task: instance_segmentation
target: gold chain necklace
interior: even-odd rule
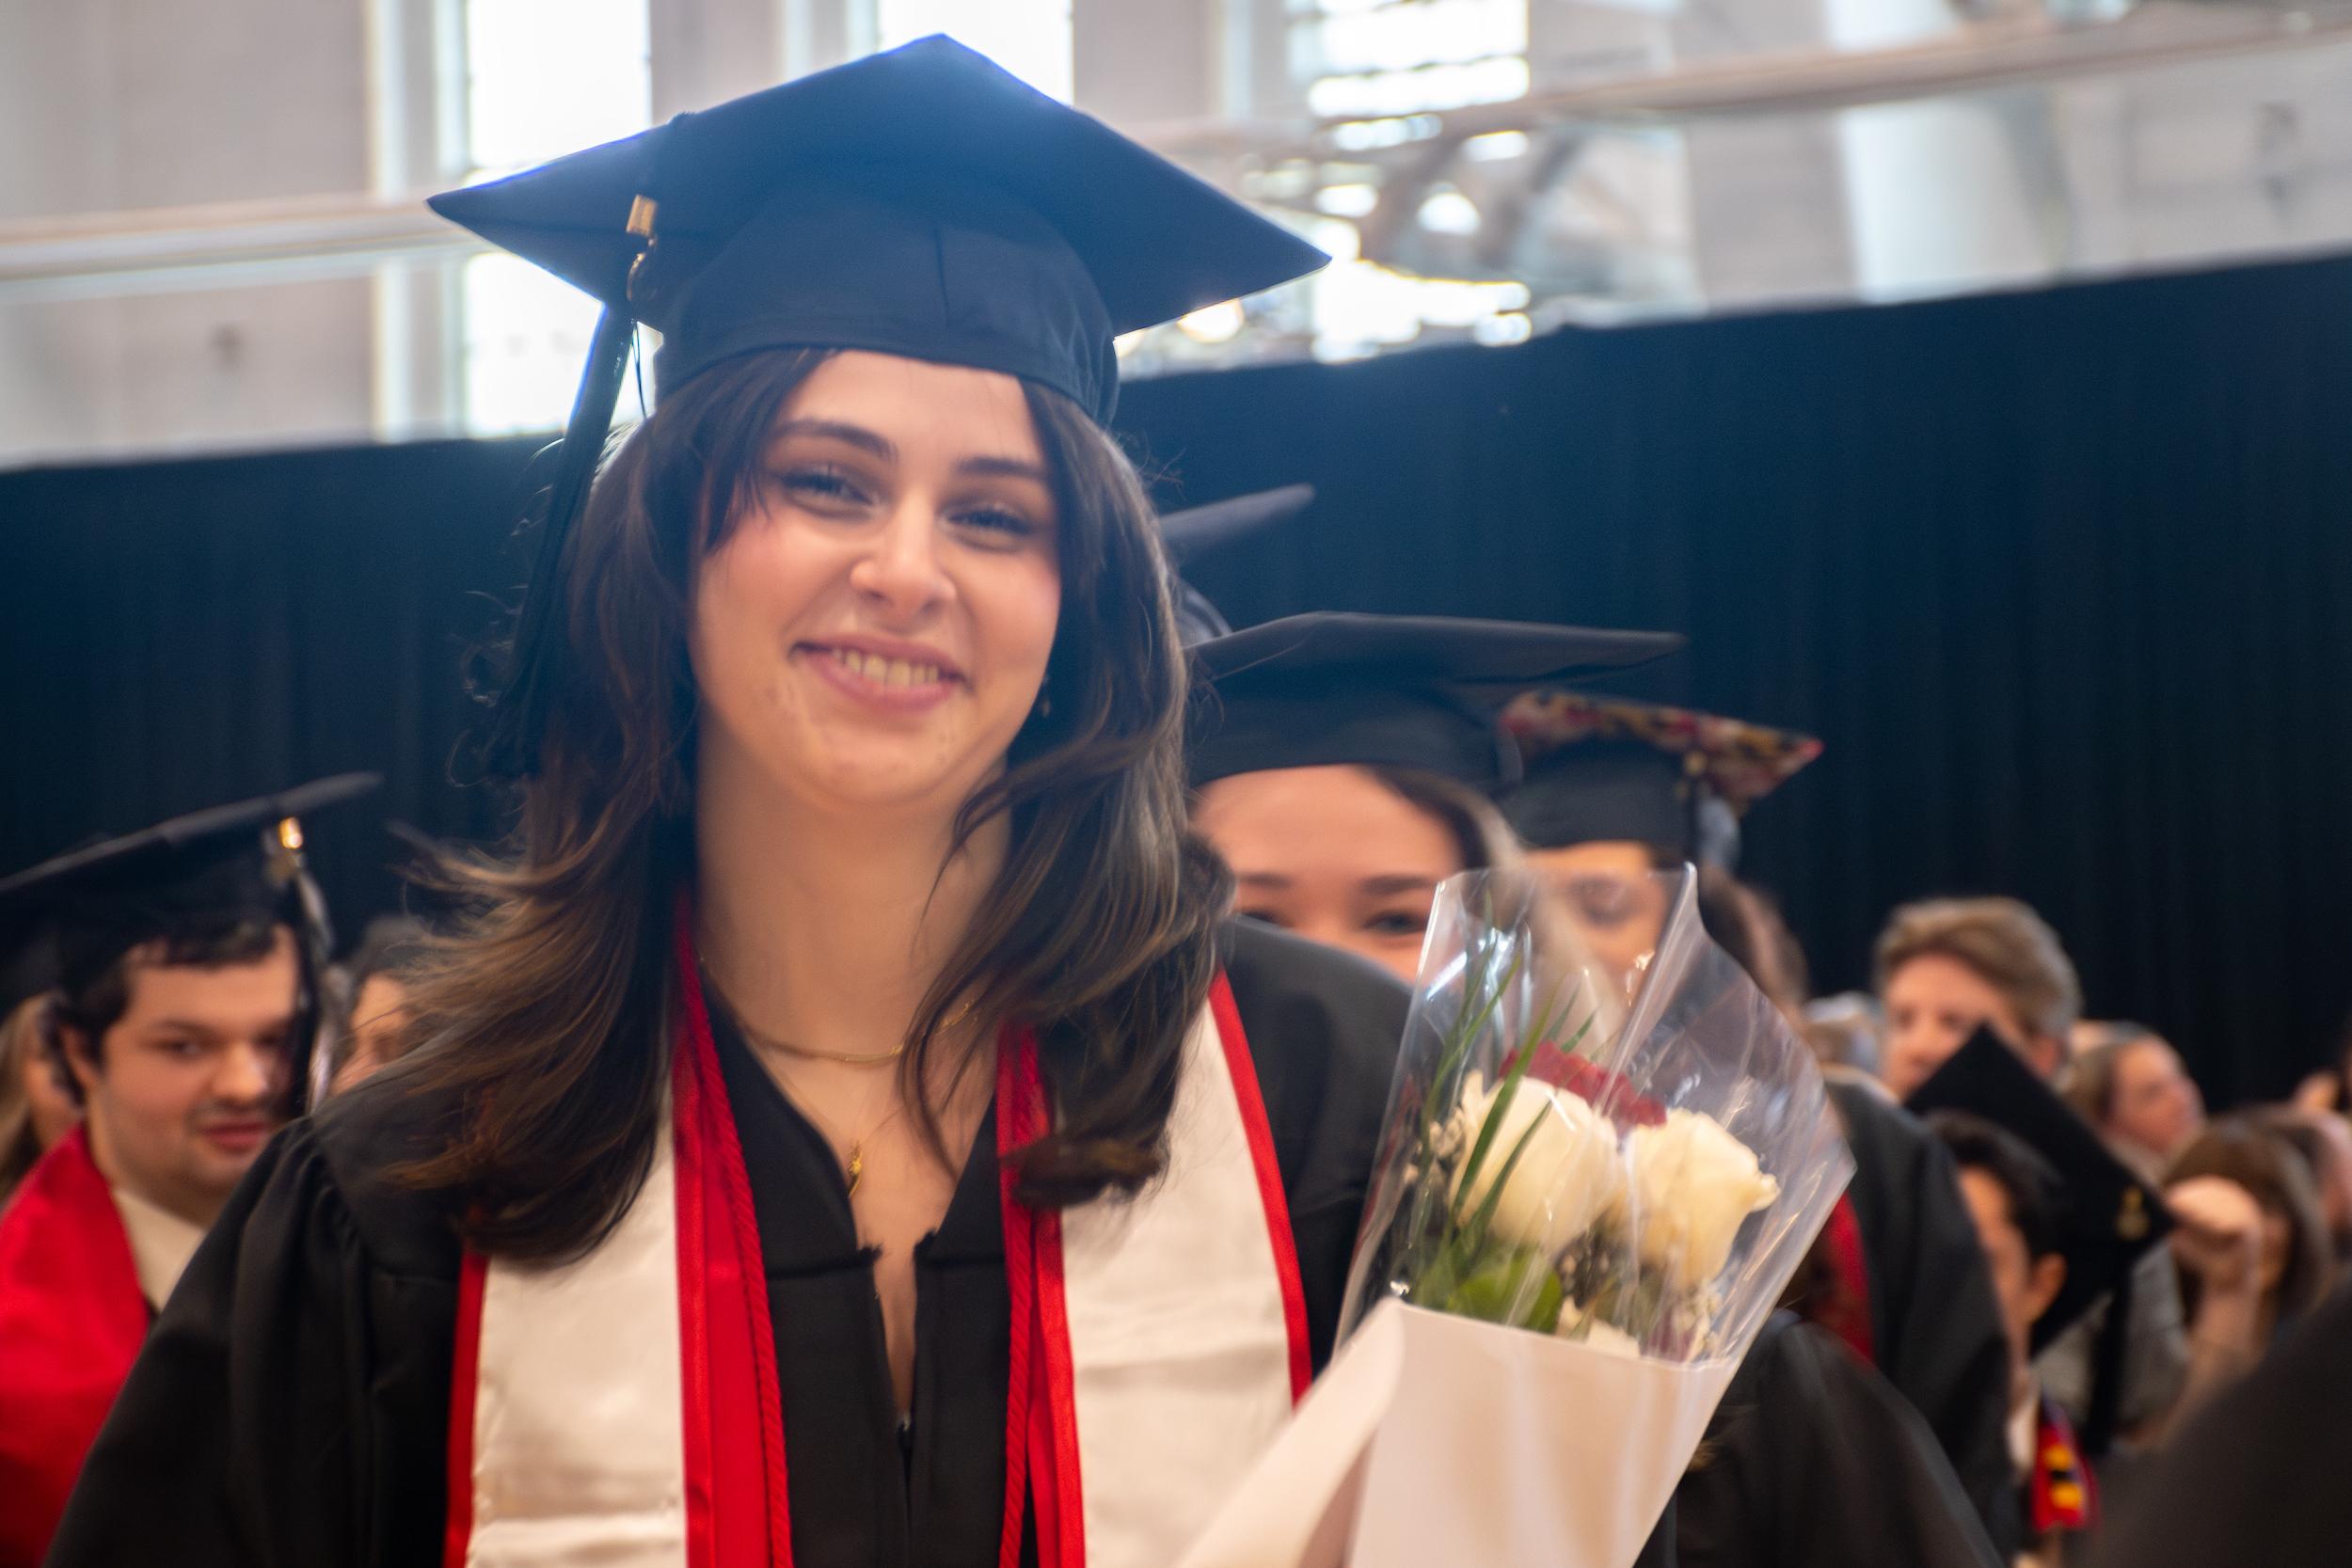
[[[869,1053],[840,1052],[819,1047],[806,1046],[766,1034],[753,1027],[710,974],[707,962],[698,962],[704,983],[719,999],[739,1028],[752,1044],[767,1052],[806,1059],[824,1060],[853,1066],[877,1066],[894,1061],[904,1055],[910,1044],[904,1040],[888,1051]],[[947,1034],[961,1024],[973,1011],[976,999],[968,999],[940,1022],[936,1034]]]
[[[844,1162],[847,1195],[853,1196],[859,1186],[865,1166],[864,1143],[891,1124],[905,1108],[904,1098],[894,1095],[895,1103],[890,1111],[863,1133],[849,1141]],[[831,1142],[834,1139],[834,1129],[805,1104],[799,1107]]]
[[[900,1058],[909,1048],[906,1041],[884,1053],[846,1053],[803,1046],[763,1034],[749,1024],[712,977],[706,963],[700,965],[702,978],[755,1049],[798,1058],[831,1061],[850,1066],[879,1066]],[[865,1166],[864,1144],[892,1123],[905,1109],[904,1097],[894,1094],[894,1107],[865,1132],[849,1140],[844,1164],[847,1192],[852,1197],[860,1183]],[[938,1033],[947,1033],[961,1024],[972,1012],[975,1001],[967,999],[940,1024]],[[833,1127],[797,1098],[795,1103],[831,1142],[837,1141]]]

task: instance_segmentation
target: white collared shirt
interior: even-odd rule
[[[151,1307],[161,1309],[205,1233],[204,1229],[117,1184],[109,1189],[129,1241],[141,1292]]]

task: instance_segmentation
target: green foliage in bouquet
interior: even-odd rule
[[[1554,1259],[1534,1248],[1495,1236],[1492,1222],[1503,1194],[1542,1123],[1532,1119],[1505,1151],[1499,1148],[1514,1097],[1543,1045],[1549,1043],[1574,997],[1563,1001],[1555,994],[1542,1008],[1530,1030],[1505,1055],[1505,1070],[1458,1170],[1450,1177],[1439,1169],[1448,1154],[1440,1143],[1454,1116],[1436,1117],[1423,1108],[1411,1212],[1394,1277],[1405,1281],[1404,1299],[1437,1311],[1549,1333],[1557,1326],[1566,1298]],[[1502,958],[1507,934],[1495,930],[1490,918],[1464,953],[1463,1003],[1444,1038],[1431,1088],[1434,1101],[1452,1107],[1462,1102],[1471,1052],[1524,971],[1525,945]],[[1590,1015],[1561,1049],[1573,1053],[1593,1024]],[[1498,1156],[1502,1160],[1494,1180],[1480,1190],[1479,1174]]]

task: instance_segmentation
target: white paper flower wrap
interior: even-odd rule
[[[1639,1250],[1645,1262],[1667,1271],[1672,1284],[1686,1291],[1708,1285],[1723,1270],[1746,1216],[1771,1205],[1780,1193],[1777,1180],[1760,1169],[1756,1153],[1709,1116],[1677,1108],[1669,1111],[1663,1125],[1637,1127],[1629,1136],[1632,1193],[1639,1228]]]
[[[1581,1096],[1525,1078],[1518,1083],[1467,1196],[1456,1184],[1456,1202],[1466,1210],[1482,1203],[1522,1137],[1528,1140],[1496,1203],[1491,1228],[1498,1239],[1554,1257],[1583,1234],[1599,1216],[1619,1205],[1624,1179],[1615,1129]],[[1466,1084],[1456,1124],[1472,1146],[1501,1090],[1486,1087],[1474,1076]]]

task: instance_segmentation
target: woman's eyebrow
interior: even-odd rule
[[[1041,465],[1027,459],[1006,456],[973,456],[961,460],[957,466],[957,471],[962,475],[987,477],[1007,477],[1031,481],[1042,485],[1050,485],[1050,476]]]
[[[781,421],[775,428],[772,439],[778,440],[797,436],[833,439],[856,448],[884,462],[895,464],[899,456],[896,445],[886,437],[866,428],[840,421],[805,418],[795,418]]]
[[[895,465],[899,459],[898,450],[889,438],[865,427],[841,421],[813,418],[795,418],[781,421],[775,428],[773,440],[800,437],[835,440],[858,449],[884,462]],[[960,475],[1015,478],[1050,485],[1051,477],[1042,465],[1031,459],[1007,455],[977,455],[964,458],[956,465]]]
[[[1429,877],[1412,874],[1391,874],[1367,878],[1360,884],[1361,892],[1373,896],[1390,896],[1408,893],[1434,891],[1437,882]]]

